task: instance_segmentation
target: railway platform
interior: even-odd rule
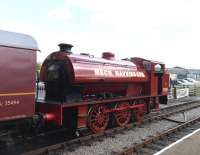
[[[173,143],[167,147],[156,153],[153,155],[199,155],[200,153],[200,129],[198,129],[196,130],[190,134]]]

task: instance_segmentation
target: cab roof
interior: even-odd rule
[[[13,32],[6,31],[2,30],[0,30],[0,46],[4,46],[17,48],[21,48],[35,50],[39,50],[38,45],[35,39],[31,36],[24,34]]]

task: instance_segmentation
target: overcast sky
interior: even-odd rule
[[[200,0],[113,0],[6,0],[2,0],[0,7],[0,29],[26,33],[32,35],[37,41],[42,52],[38,54],[38,61],[42,62],[48,54],[58,49],[57,44],[64,42],[74,44],[73,53],[80,53],[82,52],[89,53],[100,57],[102,52],[109,51],[113,52],[118,59],[130,57],[140,57],[165,62],[168,67],[179,66],[187,68],[200,68]]]

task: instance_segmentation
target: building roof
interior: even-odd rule
[[[24,34],[13,32],[6,31],[2,30],[0,30],[0,46],[5,46],[18,48],[22,48],[35,50],[39,50],[38,45],[35,39],[31,36]]]
[[[200,74],[200,70],[198,69],[187,69],[179,67],[175,67],[173,68],[167,68],[167,71],[171,74]]]

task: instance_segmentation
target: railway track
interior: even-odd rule
[[[144,122],[152,121],[154,120],[161,119],[165,117],[167,117],[174,114],[186,111],[192,109],[199,107],[200,107],[200,101],[187,101],[189,102],[185,102],[181,104],[169,106],[161,109],[159,110],[152,111],[151,114],[147,115],[145,118]]]
[[[199,117],[192,120],[188,121],[168,130],[158,133],[155,135],[151,135],[153,136],[146,139],[143,139],[143,142],[134,144],[123,150],[120,152],[114,154],[117,155],[148,155],[153,154],[159,151],[163,148],[179,139],[195,130],[200,128],[200,117]]]
[[[47,154],[50,152],[57,150],[63,150],[66,148],[70,148],[68,147],[73,145],[77,146],[81,145],[84,143],[90,143],[90,141],[93,141],[106,138],[112,136],[113,136],[118,133],[124,132],[127,130],[129,130],[136,126],[140,126],[141,124],[142,123],[131,123],[123,127],[118,127],[106,130],[105,132],[98,134],[93,134],[86,136],[70,140],[68,140],[57,143],[54,145],[40,147],[39,149],[35,149],[31,151],[27,151],[22,155],[30,155],[43,154]],[[151,114],[146,117],[145,118],[142,124],[144,124],[150,122],[157,120],[164,119],[169,116],[174,114],[182,112],[199,107],[200,107],[200,102],[194,101],[189,101],[191,102],[186,102],[182,104],[179,104],[174,106],[170,106],[159,110],[160,111],[155,111]]]

